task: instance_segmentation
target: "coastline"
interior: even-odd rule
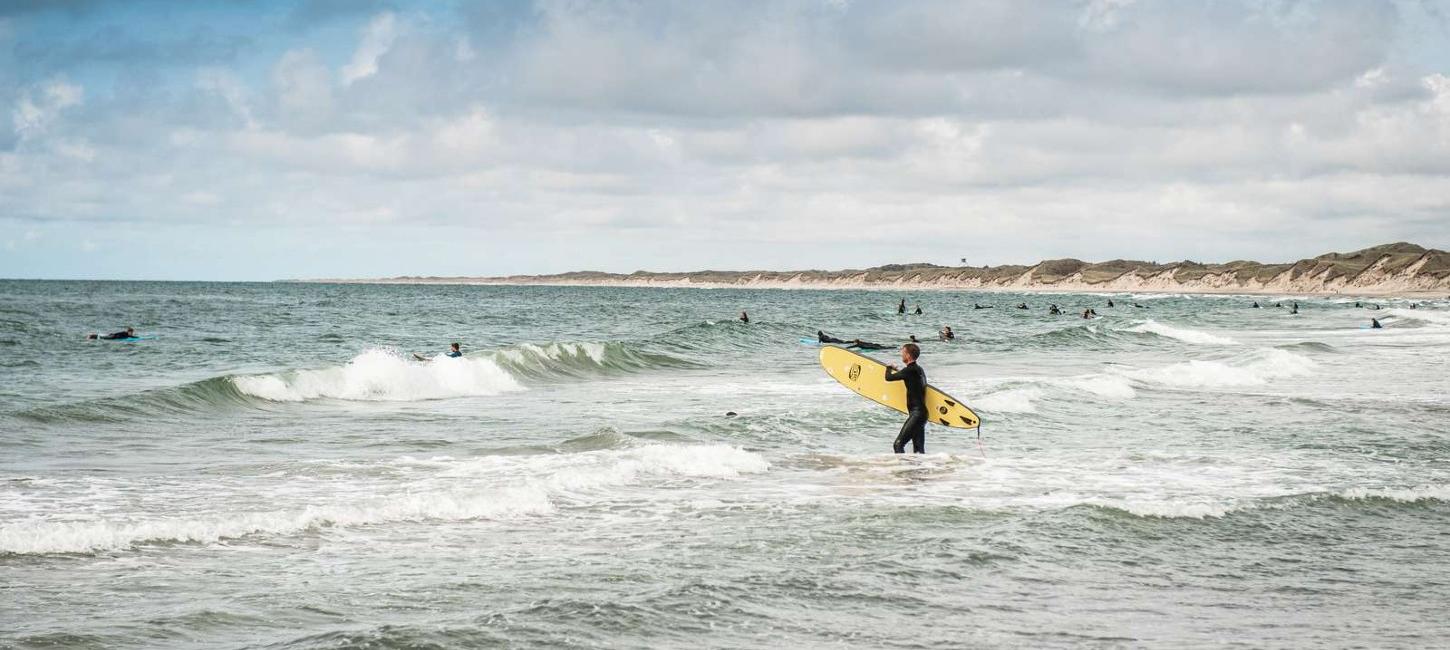
[[[485,277],[400,276],[388,278],[291,280],[305,282],[352,284],[425,284],[730,289],[779,289],[917,291],[967,291],[991,293],[1123,293],[1427,299],[1450,296],[1450,252],[1400,242],[1344,253],[1329,253],[1291,263],[1234,262],[1211,264],[1188,261],[1165,263],[1125,260],[1091,263],[1075,259],[1046,260],[1033,265],[955,267],[930,264],[897,264],[849,270],[640,272],[626,274],[582,271],[545,275],[520,275]]]
[[[875,291],[887,292],[901,290],[941,292],[1075,294],[1093,295],[1172,294],[1227,296],[1271,296],[1317,298],[1335,297],[1354,298],[1427,299],[1450,298],[1450,289],[1442,290],[1370,288],[1350,290],[1324,290],[1282,289],[1271,286],[1257,288],[1241,287],[1141,286],[1099,286],[1078,284],[996,285],[977,285],[909,282],[875,283],[825,281],[764,281],[737,283],[692,281],[688,279],[672,280],[638,280],[620,279],[574,280],[477,278],[379,278],[375,279],[325,279],[291,280],[286,282],[333,284],[448,285],[495,286],[600,287],[720,290],[725,289]]]

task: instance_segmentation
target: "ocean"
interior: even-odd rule
[[[1450,644],[1450,301],[1370,300],[1384,309],[1355,308],[1353,298],[1297,298],[1230,296],[399,285],[0,281],[0,648],[841,647],[1424,647]],[[930,427],[925,457],[889,453],[903,416],[862,399],[825,376],[806,338],[818,331],[895,345],[916,334],[929,382],[973,405],[985,422],[981,432]],[[85,341],[131,324],[154,341]],[[466,356],[417,361],[457,341]],[[944,323],[957,331],[957,342],[934,341]],[[896,315],[899,298],[925,315]]]

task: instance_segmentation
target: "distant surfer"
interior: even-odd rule
[[[1019,304],[1016,308],[1017,309],[1021,310],[1025,310],[1029,309],[1028,305],[1024,302]]]
[[[993,305],[983,306],[979,304],[974,304],[974,310],[991,309],[995,307]]]
[[[128,326],[126,330],[103,335],[92,333],[87,336],[87,340],[121,340],[133,338],[137,338],[133,327]]]
[[[749,324],[750,320],[746,311],[742,311],[739,320],[743,323]]]
[[[923,311],[920,305],[919,304],[915,306],[914,315],[922,315]]]
[[[897,314],[906,314],[906,302],[903,297],[900,302],[897,309]]]
[[[1262,307],[1260,305],[1257,301],[1253,301],[1252,308],[1258,309]]]
[[[1292,305],[1290,313],[1292,315],[1297,315],[1299,312],[1299,306],[1296,300]]]
[[[821,330],[818,330],[817,335],[817,339],[819,343],[838,344],[845,344],[849,342],[826,334]]]
[[[1107,307],[1112,308],[1116,307],[1115,306],[1114,302],[1112,299],[1108,299],[1107,303]]]
[[[1062,313],[1060,308],[1055,304],[1051,304],[1049,308],[1048,315],[1061,315]]]
[[[1382,329],[1383,327],[1381,323],[1375,317],[1370,320],[1372,321],[1371,325],[1371,329]]]
[[[940,340],[945,341],[955,341],[955,335],[951,327],[945,324],[939,333]]]
[[[912,343],[919,343],[919,341],[915,335],[909,335],[909,342]]]
[[[925,427],[927,420],[927,413],[925,407],[925,395],[926,377],[924,372],[916,362],[921,351],[917,344],[909,343],[900,347],[901,359],[905,366],[899,372],[895,365],[888,365],[885,374],[886,381],[900,381],[905,382],[908,416],[893,444],[893,451],[899,454],[904,452],[905,445],[908,440],[912,441],[913,453],[925,454]]]
[[[442,355],[449,358],[459,358],[463,356],[460,347],[460,343],[455,342],[450,344],[449,350]],[[414,352],[413,357],[419,361],[426,361],[429,359]]]
[[[858,338],[851,341],[846,344],[846,348],[855,348],[865,350],[879,350],[890,349],[891,346],[883,345],[864,341]]]

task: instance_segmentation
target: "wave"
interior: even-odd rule
[[[1316,364],[1308,357],[1285,350],[1272,348],[1259,350],[1245,358],[1231,361],[1209,360],[1192,360],[1157,368],[1119,371],[1125,376],[1142,383],[1175,388],[1204,388],[1258,386],[1267,384],[1270,380],[1310,374]]]
[[[481,358],[502,368],[514,376],[525,379],[542,380],[581,379],[612,374],[640,372],[655,369],[696,367],[701,364],[676,356],[647,350],[645,345],[623,342],[554,342],[540,345],[527,343],[462,358],[470,360]]]
[[[1391,308],[1383,311],[1399,319],[1410,320],[1438,327],[1450,327],[1450,312],[1428,309]],[[1380,322],[1387,322],[1386,318],[1380,318]]]
[[[398,494],[358,501],[340,499],[335,503],[265,511],[196,513],[171,517],[134,520],[43,521],[23,522],[0,530],[0,555],[91,553],[159,543],[214,543],[253,536],[286,536],[333,527],[350,527],[412,522],[452,522],[478,520],[512,520],[551,515],[577,498],[587,498],[606,488],[670,478],[728,479],[769,470],[769,463],[759,455],[726,445],[649,445],[632,448],[519,458],[494,456],[461,460],[446,457],[424,460],[408,458],[390,462],[431,469],[433,478],[464,479],[472,485],[488,479],[509,479],[509,485],[465,490],[415,490],[403,484]]]
[[[1203,345],[1235,345],[1239,343],[1232,339],[1196,330],[1171,326],[1149,319],[1124,330],[1129,332],[1151,334],[1188,343]]]
[[[167,415],[179,415],[258,406],[257,400],[239,390],[229,377],[217,377],[175,387],[145,391],[137,394],[34,408],[14,413],[16,417],[38,423],[76,422],[102,423],[154,418]]]
[[[298,402],[321,398],[380,401],[414,401],[471,396],[488,396],[525,389],[515,377],[491,359],[479,356],[454,358],[438,356],[424,362],[410,361],[394,350],[372,349],[360,354],[342,366],[312,370],[296,370],[283,373],[232,377],[231,381],[241,393],[274,402]]]
[[[985,412],[998,413],[1032,413],[1037,411],[1035,402],[1041,399],[1043,394],[1041,390],[1036,388],[1026,387],[1008,389],[990,393],[972,400],[972,407]]]

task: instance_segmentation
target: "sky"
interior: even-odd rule
[[[1450,1],[1143,0],[1005,1],[455,2],[328,0],[203,2],[8,0],[0,3],[0,277],[219,280],[656,270],[841,269],[892,263],[1031,263],[1045,258],[1280,261],[1398,241],[1450,249]]]

